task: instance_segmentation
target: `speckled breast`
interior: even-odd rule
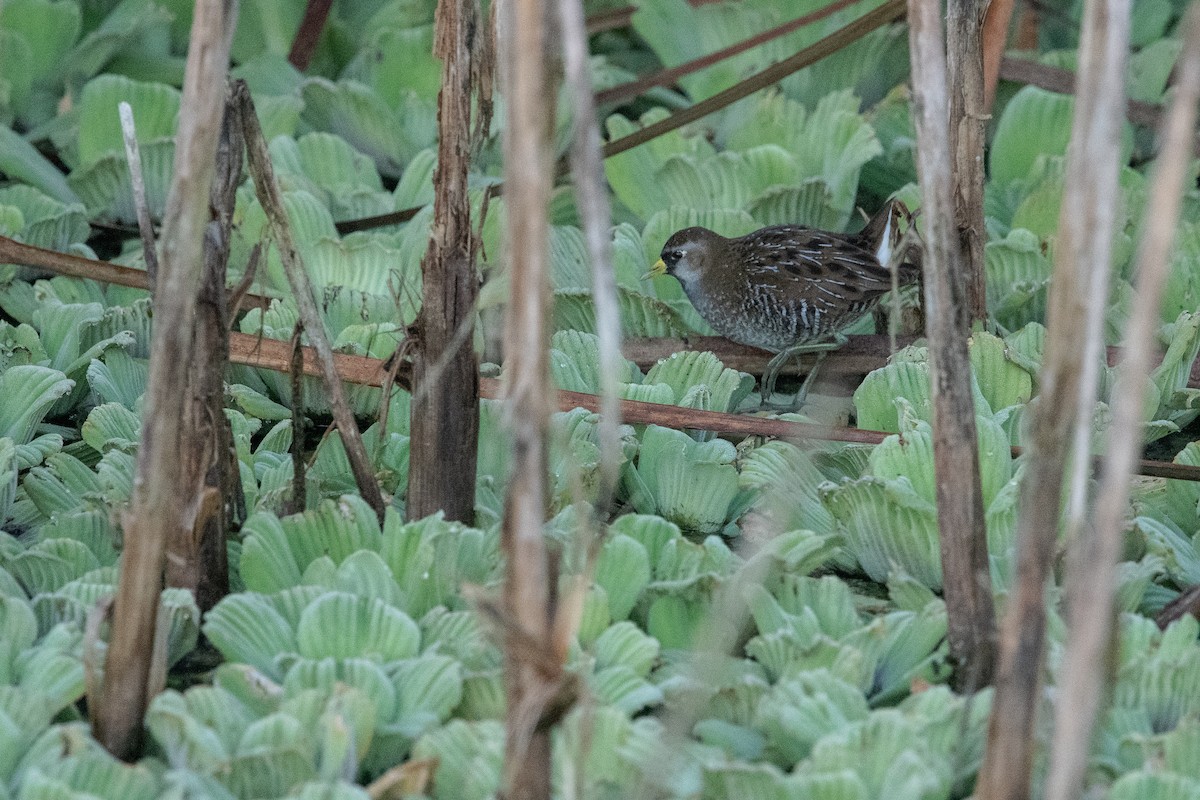
[[[829,304],[808,298],[786,299],[749,285],[739,298],[728,295],[691,298],[693,303],[702,317],[721,335],[735,342],[776,352],[798,345],[818,342],[856,321],[875,306],[877,301],[853,303],[849,305]]]

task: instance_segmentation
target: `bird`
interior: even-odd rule
[[[900,200],[890,200],[855,234],[843,234],[797,225],[768,226],[738,238],[726,238],[704,227],[690,227],[674,233],[662,248],[660,259],[650,268],[649,276],[671,275],[677,279],[697,312],[718,334],[738,343],[776,352],[762,378],[762,405],[768,405],[780,367],[790,358],[806,353],[818,353],[818,365],[826,353],[848,341],[841,331],[874,309],[884,293],[920,281],[921,249],[914,223],[915,217]],[[813,366],[794,403],[802,403],[817,366]]]

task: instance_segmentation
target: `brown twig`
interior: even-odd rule
[[[707,411],[641,401],[621,400],[621,417],[629,424],[651,424],[678,429],[705,430],[732,436],[757,436],[799,440],[815,440],[878,445],[890,433],[847,427],[818,425],[750,415]],[[244,334],[233,333],[230,340],[231,362],[285,373],[289,370],[290,352],[286,342]],[[389,368],[388,361],[362,356],[334,353],[337,371],[342,380],[358,385],[380,387],[385,385]],[[1200,467],[1153,460],[1141,460],[1138,466],[1139,475],[1200,482]],[[599,414],[600,402],[597,395],[559,390],[555,410],[565,411],[580,407]],[[483,377],[480,384],[481,397],[495,400],[501,396],[499,380]],[[312,348],[302,348],[305,374],[319,376],[320,371]],[[408,389],[410,385],[405,376],[400,376],[394,384]],[[1025,449],[1015,446],[1010,449],[1014,457],[1022,455]]]
[[[18,242],[8,237],[0,236],[0,263],[12,263],[50,271],[56,274],[88,279],[125,287],[144,289],[150,288],[147,276],[144,271],[100,260],[96,260]],[[244,299],[251,307],[269,308],[271,298],[246,292]]]
[[[666,68],[640,77],[632,81],[603,90],[596,94],[594,102],[598,105],[618,104],[636,98],[652,88],[673,85],[680,79],[712,65],[741,54],[763,44],[786,35],[860,2],[862,0],[836,0],[827,6],[769,29],[729,46],[671,68]]]
[[[288,57],[289,63],[301,72],[307,70],[317,47],[334,0],[308,0],[302,20],[294,38]]]
[[[242,80],[234,83],[234,95],[240,107],[249,166],[258,199],[267,216],[299,314],[322,369],[322,379],[350,466],[361,494],[382,521],[386,506],[372,466],[334,365],[332,350],[314,297],[312,285],[300,254],[296,247],[266,144],[248,88]]]

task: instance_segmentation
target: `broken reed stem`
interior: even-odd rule
[[[304,328],[317,355],[333,416],[360,493],[382,522],[386,505],[355,419],[349,407],[344,388],[337,374],[332,351],[315,299],[309,275],[292,237],[290,225],[265,141],[248,88],[241,80],[234,82],[234,95],[241,111],[249,167],[259,201],[267,217]]]
[[[1124,73],[1128,44],[1129,0],[1089,0],[1085,11],[1071,141],[1068,150],[1053,277],[1048,302],[1046,348],[1039,378],[1041,391],[1030,412],[1028,456],[1022,481],[1017,533],[1017,573],[1002,625],[995,691],[989,723],[987,749],[975,792],[978,800],[1024,800],[1029,798],[1046,624],[1044,590],[1058,539],[1063,482],[1073,433],[1080,428],[1089,433],[1094,405],[1096,363],[1101,357],[1098,338],[1100,320],[1088,316],[1103,315],[1116,207],[1118,200],[1119,142],[1124,103]],[[1068,511],[1068,528],[1081,529],[1080,502]],[[1079,450],[1078,469],[1087,470],[1090,460]],[[1080,331],[1093,338],[1081,346]]]
[[[984,21],[988,0],[960,0],[947,5],[947,47],[950,136],[950,154],[953,158],[954,210],[960,252],[958,262],[953,268],[963,273],[970,323],[985,326],[988,321],[984,253],[986,234],[984,219],[984,149],[987,114],[984,101],[985,89],[983,39]]]
[[[945,598],[948,615],[948,638],[958,689],[968,693],[990,682],[995,643],[995,626],[978,453],[978,440],[967,341],[970,329],[967,281],[955,223],[950,127],[965,121],[948,118],[946,64],[938,0],[910,0],[908,11],[917,156],[925,226],[924,295],[930,369],[937,514]],[[971,58],[969,54],[960,54],[959,61]]]
[[[550,37],[547,28],[548,9],[539,0],[511,0],[504,9],[504,75],[508,120],[504,134],[504,161],[511,288],[504,333],[504,416],[512,440],[512,463],[501,533],[501,545],[506,565],[502,604],[511,628],[504,635],[506,697],[505,759],[500,796],[516,800],[549,800],[551,793],[551,727],[543,722],[558,675],[537,667],[549,657],[557,667],[562,662],[551,654],[552,619],[555,615],[555,572],[550,566],[542,532],[546,504],[547,439],[553,390],[548,371],[547,321],[550,304],[547,209],[553,165],[548,145],[547,99],[553,95],[547,66]]]
[[[601,152],[602,142],[597,118],[582,0],[558,0],[562,25],[565,74],[574,102],[574,135],[571,151],[571,160],[577,203],[591,263],[592,291],[598,339],[601,409],[598,429],[600,472],[594,514],[597,520],[605,520],[615,496],[621,452],[619,383],[622,366],[620,318],[612,256],[611,214]]]
[[[1121,366],[1113,397],[1113,418],[1108,435],[1109,443],[1096,500],[1093,529],[1072,542],[1067,574],[1068,637],[1059,680],[1059,694],[1046,792],[1046,800],[1065,800],[1081,795],[1094,727],[1106,695],[1107,668],[1115,611],[1116,565],[1120,555],[1133,469],[1143,440],[1144,384],[1150,373],[1164,287],[1170,270],[1170,253],[1176,233],[1200,94],[1200,4],[1193,3],[1183,25],[1184,44],[1177,66],[1174,99],[1165,119],[1163,143],[1152,179],[1136,265],[1137,290],[1128,322]]]
[[[434,183],[433,219],[428,249],[422,261],[422,301],[413,356],[413,382],[416,389],[410,405],[411,462],[407,498],[407,515],[412,520],[442,511],[448,519],[473,524],[475,512],[475,485],[479,424],[478,365],[472,342],[479,282],[476,266],[468,181],[472,147],[472,93],[480,75],[482,52],[480,37],[488,37],[477,0],[439,0],[435,24],[435,55],[442,60],[442,78],[438,101],[438,152]]]
[[[131,106],[122,100],[118,105],[118,111],[124,142],[139,233],[143,248],[148,288],[153,298],[156,278],[158,271],[158,262],[154,232],[146,198],[139,144],[136,137],[136,130]]]
[[[185,529],[188,515],[194,516],[201,498],[188,496],[181,482],[179,424],[184,408],[184,391],[193,354],[193,320],[201,274],[204,232],[209,219],[209,200],[224,102],[224,90],[236,5],[218,0],[196,0],[186,65],[172,181],[162,227],[163,252],[160,299],[156,306],[142,428],[133,493],[124,522],[124,546],[114,608],[112,631],[95,724],[95,737],[116,757],[131,761],[140,754],[144,715],[150,699],[149,688],[167,542]]]

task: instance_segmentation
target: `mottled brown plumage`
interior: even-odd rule
[[[720,334],[736,342],[777,352],[826,340],[871,310],[894,285],[886,263],[891,251],[901,242],[901,229],[912,218],[903,204],[892,200],[857,234],[838,234],[795,225],[770,226],[738,238],[726,238],[700,226],[677,231],[664,246],[654,272],[674,275],[701,316]],[[920,247],[908,244],[897,268],[898,285],[905,286],[918,280],[920,271]]]

